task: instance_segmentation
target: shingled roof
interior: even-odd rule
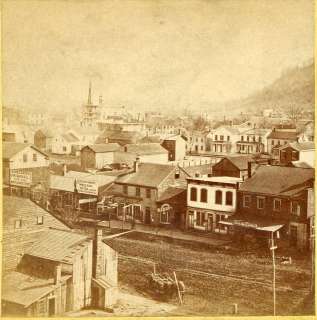
[[[24,150],[25,148],[30,147],[37,151],[45,156],[47,156],[47,154],[36,147],[34,145],[26,143],[10,142],[3,142],[3,147],[2,152],[3,150],[2,157],[3,159],[8,160],[18,153]]]
[[[165,178],[175,170],[175,166],[158,164],[146,163],[140,163],[137,172],[130,173],[118,178],[116,183],[142,186],[151,187],[155,188],[159,186]]]
[[[239,191],[245,191],[255,193],[267,194],[272,195],[285,195],[289,194],[291,190],[294,190],[304,185],[312,182],[314,178],[314,169],[309,169],[289,167],[261,165],[257,170],[253,176],[241,184]]]
[[[87,146],[82,149],[82,150],[87,147],[94,151],[96,153],[101,153],[112,152],[116,151],[120,149],[120,145],[117,143],[108,143],[104,144],[96,144]]]
[[[136,144],[128,144],[124,147],[126,152],[133,153],[140,155],[162,154],[167,154],[168,152],[167,150],[160,145],[160,143],[140,143]]]
[[[291,140],[296,141],[297,139],[297,133],[292,131],[277,131],[273,130],[268,136],[267,138],[270,139],[276,139],[287,140]]]

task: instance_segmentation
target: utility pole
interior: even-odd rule
[[[278,247],[274,245],[274,234],[275,233],[271,232],[271,245],[270,250],[272,250],[272,254],[273,272],[273,314],[275,317],[276,313],[276,274],[275,257],[275,251],[277,248]]]

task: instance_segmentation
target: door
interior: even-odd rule
[[[145,210],[145,224],[151,224],[151,212],[149,207],[146,207]]]
[[[55,298],[50,298],[49,301],[48,311],[48,315],[51,316],[55,315]]]
[[[297,226],[291,225],[290,228],[290,244],[291,246],[295,246],[296,248],[297,242]]]

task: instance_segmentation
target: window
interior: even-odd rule
[[[42,216],[37,216],[37,225],[43,225],[43,223],[44,217]]]
[[[140,192],[141,194],[140,189],[140,187],[136,187],[135,190],[135,195],[138,197],[140,197]]]
[[[230,205],[230,207],[233,203],[233,193],[231,191],[227,191],[226,194],[226,205]]]
[[[222,204],[222,191],[218,190],[215,192],[215,204]]]
[[[272,140],[271,144],[272,142],[272,146],[274,146],[274,140]]]
[[[223,141],[224,140],[224,136],[222,135],[220,135],[220,140]]]
[[[63,146],[63,151],[66,152],[67,151],[67,147],[65,146]]]
[[[281,199],[274,199],[273,203],[273,207],[274,211],[280,211],[281,209]]]
[[[244,141],[244,136],[241,136],[241,141]]]
[[[227,136],[227,141],[230,141],[230,136]]]
[[[298,216],[300,215],[300,203],[299,205],[298,201],[292,201],[291,204],[291,213]]]
[[[197,201],[197,189],[193,187],[190,189],[190,200],[193,201]]]
[[[33,156],[33,161],[35,161],[36,163],[37,159],[37,154],[34,153]]]
[[[196,142],[198,142],[198,138],[196,138]]]
[[[123,192],[124,194],[128,194],[128,187],[129,186],[125,185],[123,187]]]
[[[207,203],[207,196],[208,194],[207,189],[201,189],[200,194],[200,201],[206,203]]]
[[[216,134],[215,136],[215,141],[219,140],[218,139],[218,136]]]
[[[170,209],[171,209],[169,205],[165,204],[161,207],[160,216],[160,223],[169,223],[169,213]]]
[[[27,154],[23,154],[23,162],[27,162]]]
[[[139,205],[134,205],[133,208],[133,216],[135,220],[137,220],[142,221],[143,219],[143,214],[141,208],[141,206]]]
[[[259,137],[258,140],[261,144],[262,141],[262,137]]]
[[[243,206],[249,208],[251,204],[251,196],[249,195],[244,195],[243,198]]]
[[[288,144],[287,143],[287,141],[284,141],[284,145]]]
[[[278,140],[278,145],[280,145],[280,140]]]
[[[297,152],[296,151],[292,151],[292,160],[295,160],[296,162],[297,158]]]
[[[201,150],[203,150],[203,146],[201,146]]]
[[[204,141],[202,137],[201,140],[202,144]]]
[[[175,174],[175,179],[179,179],[180,175],[180,173],[179,169],[176,169]]]
[[[19,229],[22,228],[22,221],[20,218],[19,220],[15,220],[15,229]]]
[[[247,142],[249,142],[249,136],[247,136]]]
[[[151,189],[147,188],[146,191],[146,198],[151,198]]]
[[[261,197],[257,197],[257,209],[264,209],[265,198]]]
[[[204,218],[204,213],[202,212],[198,212],[200,211],[196,212],[196,225],[199,226],[203,226],[205,221]]]

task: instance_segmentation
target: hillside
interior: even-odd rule
[[[299,107],[304,111],[314,111],[314,64],[312,63],[303,67],[292,68],[283,73],[276,81],[262,90],[251,95],[247,98],[239,101],[230,102],[230,109],[241,112],[260,112],[267,108],[286,110],[291,106]]]

